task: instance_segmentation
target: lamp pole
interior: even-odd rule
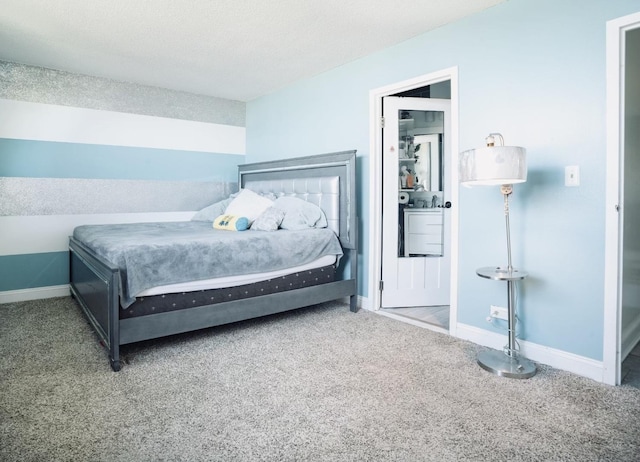
[[[507,282],[507,300],[508,344],[500,351],[493,350],[481,352],[478,356],[477,361],[482,368],[495,374],[511,378],[519,378],[523,379],[532,377],[536,372],[536,366],[530,361],[519,355],[516,332],[517,317],[515,311],[516,302],[515,295],[517,282],[527,277],[528,273],[514,269],[512,265],[509,212],[509,196],[513,191],[512,184],[501,185],[501,191],[504,197],[504,205],[508,264],[506,269],[498,267],[486,267],[478,269],[477,273],[480,277]]]
[[[509,184],[501,186],[501,191],[504,197],[504,208],[506,228],[506,234],[507,252],[508,264],[507,269],[510,273],[513,270],[511,254],[510,224],[509,217],[509,196],[513,191],[513,186]]]

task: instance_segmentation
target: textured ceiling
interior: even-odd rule
[[[242,101],[247,101],[277,90],[299,79],[315,75],[497,4],[503,0],[135,0],[0,0],[0,60],[8,61]]]

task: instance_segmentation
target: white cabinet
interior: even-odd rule
[[[441,256],[443,247],[443,209],[439,208],[434,209],[416,208],[418,209],[405,208],[404,213],[404,256],[415,255],[420,255]]]

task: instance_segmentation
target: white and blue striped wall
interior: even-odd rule
[[[0,303],[68,294],[68,237],[76,225],[100,223],[189,220],[194,212],[226,196],[237,188],[237,166],[245,160],[245,127],[241,126],[10,99],[0,99]]]

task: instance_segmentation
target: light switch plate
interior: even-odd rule
[[[580,186],[580,173],[579,166],[565,166],[565,186]]]

